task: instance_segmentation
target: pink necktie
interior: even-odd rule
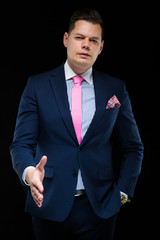
[[[73,123],[76,134],[79,144],[81,143],[81,138],[82,120],[82,91],[81,82],[84,80],[83,77],[79,76],[75,76],[77,77],[73,77],[74,84],[72,90],[72,108],[71,112],[72,118]]]

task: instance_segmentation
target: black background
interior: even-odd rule
[[[160,53],[158,32],[159,20],[157,8],[154,4],[148,6],[131,3],[128,5],[117,4],[101,6],[98,3],[90,5],[82,4],[76,5],[68,3],[68,5],[61,2],[61,5],[41,4],[36,5],[24,3],[22,5],[9,4],[1,5],[0,14],[1,17],[0,22],[1,45],[0,64],[1,68],[0,73],[1,78],[0,83],[1,131],[1,164],[0,168],[1,184],[1,196],[0,233],[3,239],[7,239],[10,236],[17,239],[33,239],[31,221],[31,217],[24,212],[25,198],[25,194],[22,189],[19,180],[12,167],[9,151],[9,147],[12,141],[17,112],[20,99],[22,92],[30,75],[46,71],[59,65],[66,60],[66,50],[63,45],[63,34],[67,29],[67,25],[69,18],[73,11],[85,7],[98,9],[105,23],[105,43],[103,52],[99,57],[95,65],[96,69],[103,71],[113,76],[123,79],[125,82],[132,102],[133,110],[145,148],[145,152],[142,170],[136,189],[134,199],[120,210],[117,223],[117,228],[116,232],[117,240],[124,239],[140,239],[152,236],[152,239],[156,239],[157,224],[156,224],[159,206],[157,182],[158,176],[158,139],[156,136],[159,130],[159,104],[158,100],[159,90],[159,77],[160,73],[159,64],[160,63],[159,56]]]

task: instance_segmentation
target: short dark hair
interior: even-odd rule
[[[89,9],[80,9],[82,10],[78,10],[74,12],[70,19],[69,25],[68,32],[69,33],[73,30],[75,26],[75,22],[79,20],[84,20],[90,22],[94,24],[100,24],[100,25],[102,29],[102,33],[101,35],[103,40],[104,30],[104,26],[103,21],[98,11],[97,10]]]

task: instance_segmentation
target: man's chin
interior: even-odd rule
[[[71,62],[73,63],[69,64],[73,71],[78,74],[81,74],[85,72],[91,68],[92,67],[92,63],[86,59],[80,59],[76,60]]]
[[[92,67],[92,63],[87,59],[86,58],[82,58],[77,60],[77,65],[82,66],[80,67],[88,68]]]

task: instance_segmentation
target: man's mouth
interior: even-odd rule
[[[78,53],[79,56],[83,58],[86,58],[92,56],[90,54],[86,53]]]

